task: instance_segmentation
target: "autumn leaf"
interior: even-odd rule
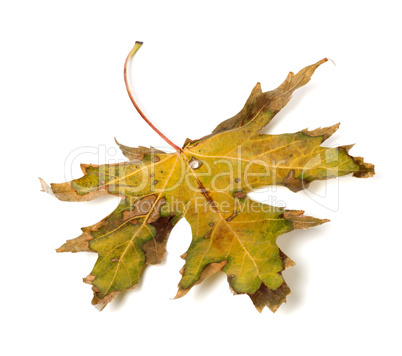
[[[254,88],[243,109],[235,116],[219,124],[211,134],[197,140],[187,140],[181,150],[153,126],[137,106],[127,83],[127,74],[125,69],[125,81],[130,98],[140,114],[177,152],[171,153],[144,147],[132,148],[117,143],[128,161],[120,164],[82,165],[84,176],[66,183],[48,185],[42,180],[42,189],[63,201],[88,201],[104,195],[113,195],[121,197],[120,203],[112,213],[96,224],[82,229],[82,234],[61,246],[57,252],[75,252],[86,251],[98,253],[98,258],[92,271],[83,281],[93,286],[94,293],[93,304],[102,310],[119,292],[136,288],[144,265],[160,263],[165,255],[168,236],[177,222],[184,217],[192,228],[192,242],[183,257],[185,261],[176,297],[183,297],[193,287],[218,271],[225,272],[231,290],[236,294],[248,294],[259,312],[266,306],[275,312],[290,292],[281,272],[295,263],[276,246],[277,236],[293,230],[310,228],[328,221],[303,215],[303,211],[288,210],[253,201],[247,196],[253,189],[273,185],[282,185],[295,192],[307,188],[311,182],[351,174],[356,177],[371,177],[374,173],[374,166],[364,162],[362,158],[349,156],[350,145],[333,148],[321,147],[322,143],[338,129],[339,123],[330,127],[279,135],[271,135],[259,133],[287,103],[295,90],[307,84],[316,69],[328,59],[306,67],[296,74],[290,73],[279,88],[263,93],[259,82]],[[141,45],[138,41],[127,58],[125,67]]]

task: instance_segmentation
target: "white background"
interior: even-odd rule
[[[401,313],[400,147],[401,97],[400,12],[397,1],[201,1],[3,1],[0,6],[0,98],[2,175],[0,268],[1,280],[1,354],[82,355],[236,355],[253,354],[268,355],[336,355],[375,354],[400,355]],[[87,203],[66,203],[40,192],[38,176],[49,182],[63,182],[68,176],[80,177],[79,162],[103,163],[124,159],[115,149],[114,137],[126,145],[167,146],[136,114],[125,92],[122,74],[124,58],[136,40],[145,41],[132,64],[131,79],[135,96],[146,114],[168,137],[181,146],[187,137],[194,139],[209,133],[219,122],[239,112],[255,83],[260,80],[264,91],[273,89],[283,81],[289,70],[296,71],[326,56],[334,60],[319,68],[308,86],[298,91],[265,132],[282,133],[341,123],[340,129],[328,142],[328,146],[357,143],[350,153],[376,165],[376,176],[370,179],[343,178],[332,182],[314,182],[310,196],[277,188],[253,194],[253,198],[266,202],[272,194],[292,209],[302,209],[314,217],[329,218],[331,222],[308,231],[295,231],[279,238],[278,245],[298,264],[283,274],[293,293],[275,315],[266,309],[259,315],[247,296],[231,296],[224,273],[215,275],[180,300],[173,300],[183,263],[179,257],[190,244],[190,228],[183,218],[169,239],[167,259],[162,265],[148,267],[137,290],[122,295],[101,313],[91,306],[92,290],[80,280],[92,270],[96,254],[56,254],[54,249],[80,234],[80,227],[91,225],[110,213],[118,203],[114,196]],[[100,148],[108,153],[90,154]]]

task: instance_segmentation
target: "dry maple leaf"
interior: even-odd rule
[[[333,148],[321,147],[321,143],[336,131],[339,125],[309,131],[305,130],[291,134],[271,135],[258,133],[287,103],[295,90],[308,83],[313,73],[326,59],[306,67],[296,74],[291,73],[277,89],[263,93],[258,82],[243,109],[234,117],[221,123],[210,135],[194,141],[187,139],[182,150],[170,141],[152,125],[135,103],[127,82],[127,63],[142,44],[138,41],[126,59],[124,76],[129,96],[142,117],[170,144],[176,149],[176,153],[167,153],[151,148],[132,148],[118,144],[129,161],[120,164],[94,165],[82,165],[84,176],[66,183],[48,185],[42,181],[43,190],[64,201],[88,201],[104,195],[121,196],[121,202],[111,214],[95,225],[83,228],[80,236],[65,243],[56,251],[65,252],[93,251],[99,254],[92,272],[83,280],[93,286],[94,296],[92,303],[102,310],[120,291],[133,289],[139,282],[140,273],[146,264],[158,264],[163,259],[169,232],[183,216],[192,228],[192,242],[183,257],[185,261],[176,298],[185,295],[190,289],[218,271],[226,273],[230,287],[235,294],[248,294],[259,312],[266,306],[274,312],[284,302],[290,291],[282,276],[282,271],[295,263],[276,246],[277,236],[295,229],[306,229],[328,221],[302,215],[303,211],[288,210],[251,201],[246,194],[255,188],[272,185],[283,185],[295,192],[307,187],[312,181],[352,174],[356,177],[371,177],[374,173],[373,165],[363,162],[362,158],[349,156],[350,145]]]

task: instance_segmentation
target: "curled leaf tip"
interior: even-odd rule
[[[54,194],[51,188],[42,178],[38,177],[38,178],[40,181],[42,190],[40,191],[42,191],[49,194],[54,196]]]

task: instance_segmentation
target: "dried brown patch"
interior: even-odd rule
[[[150,211],[156,199],[156,195],[152,195],[145,197],[142,199],[135,202],[132,210],[128,210],[123,212],[123,221],[126,221],[135,217],[145,215]]]
[[[226,219],[227,222],[229,222],[233,220],[237,215],[238,214],[237,211],[234,211],[231,216]]]
[[[187,137],[182,147],[183,149],[189,144],[193,141],[192,140],[188,138]]]
[[[154,238],[143,245],[142,248],[146,256],[146,264],[159,264],[163,259],[166,252],[166,246],[168,238],[173,227],[172,222],[175,216],[170,216],[166,217],[160,217],[156,220],[150,224],[156,228],[156,234]]]
[[[233,192],[233,197],[241,199],[243,199],[247,197],[247,193],[246,193],[243,191],[239,191],[234,193]]]
[[[194,175],[195,178],[197,182],[197,184],[201,194],[202,194],[207,201],[207,203],[211,205],[211,206],[215,211],[219,211],[218,210],[211,196],[210,197],[210,193],[204,186],[196,175]],[[187,163],[189,164],[188,160]],[[191,166],[190,167],[191,169]]]
[[[353,157],[354,162],[360,167],[359,171],[352,174],[354,177],[361,178],[368,178],[374,176],[375,172],[375,166],[372,164],[364,162],[364,159],[361,157]]]
[[[200,191],[200,193],[204,196],[207,201],[207,202],[215,211],[219,211],[218,210],[211,196],[210,197],[210,192],[206,189],[198,179],[197,177],[197,179]]]
[[[283,185],[287,187],[289,189],[294,192],[297,192],[304,189],[308,187],[310,183],[310,181],[306,179],[295,178],[295,170],[292,169],[288,174],[286,178],[284,178],[283,183]]]
[[[248,294],[254,304],[255,307],[260,313],[266,305],[272,312],[276,312],[276,311],[282,303],[286,302],[286,297],[291,293],[290,289],[284,281],[281,286],[274,290],[269,288],[262,282],[259,288],[256,292],[252,294]]]
[[[91,304],[95,306],[99,311],[102,311],[106,306],[108,304],[115,299],[115,298],[121,291],[117,291],[109,293],[109,294],[102,298],[98,298],[100,297],[98,295],[99,291],[94,285],[92,288],[94,295]],[[131,287],[123,291],[129,291],[135,289],[135,287],[139,284],[136,284]]]
[[[339,129],[340,123],[338,123],[329,127],[319,128],[318,128],[314,130],[310,131],[307,129],[300,131],[303,133],[311,137],[315,137],[322,136],[322,142],[329,138],[329,137]]]
[[[96,190],[90,191],[85,194],[78,194],[76,189],[72,187],[71,182],[61,183],[62,184],[51,183],[51,190],[53,194],[57,198],[62,201],[69,201],[73,202],[78,201],[89,201],[97,198],[101,196],[108,195],[109,193],[107,190],[106,186],[99,186]]]
[[[209,230],[204,237],[205,239],[209,239],[211,237],[212,231],[213,230]]]
[[[161,207],[165,204],[166,200],[165,198],[160,198],[156,203],[151,213],[148,218],[147,223],[152,223],[159,219]]]
[[[207,265],[203,270],[200,275],[200,278],[190,287],[185,289],[180,287],[180,285],[178,291],[174,299],[177,299],[182,297],[188,293],[193,286],[201,284],[205,279],[217,272],[222,270],[223,268],[227,263],[227,261],[223,261],[219,262],[214,262]]]
[[[81,235],[76,238],[68,240],[61,246],[57,249],[56,248],[56,252],[70,252],[74,253],[79,252],[95,252],[89,248],[89,241],[94,238],[91,234],[89,229],[87,229]]]
[[[295,266],[295,262],[288,257],[283,251],[279,249],[279,254],[283,264],[283,270],[285,270],[294,266]]]
[[[96,252],[91,250],[89,246],[89,241],[93,239],[92,232],[94,231],[98,231],[101,227],[105,226],[105,218],[99,222],[89,227],[82,228],[83,233],[76,238],[67,241],[60,247],[55,252],[70,252],[74,253],[79,252]]]
[[[349,155],[349,150],[350,152],[351,148],[353,148],[355,144],[351,144],[347,145],[344,145],[339,147],[338,149],[343,150],[341,149],[345,150],[348,155]],[[352,158],[353,160],[353,157],[349,157]]]
[[[121,291],[116,291],[109,294],[101,298],[99,296],[99,290],[95,285],[94,287],[93,282],[96,278],[95,276],[91,274],[84,278],[83,277],[83,282],[87,284],[92,285],[92,289],[94,293],[93,298],[91,303],[100,311],[101,311],[105,308],[107,304],[114,300],[114,299],[120,292]],[[134,289],[138,284],[136,284],[125,290],[123,291],[129,291]]]
[[[83,278],[83,281],[84,283],[92,285],[92,281],[96,278],[94,275],[89,274],[87,277]]]
[[[141,146],[137,147],[130,147],[120,144],[115,137],[115,141],[117,145],[118,145],[124,156],[128,158],[131,162],[138,162],[144,159],[145,154],[164,154],[165,152],[156,149],[151,146],[150,148],[145,147]]]
[[[283,216],[286,220],[291,221],[293,224],[293,229],[308,229],[308,228],[320,225],[330,221],[327,219],[319,219],[303,215],[304,211],[291,210],[288,210],[284,211]]]
[[[350,149],[355,145],[353,144],[349,145],[340,146],[338,149],[340,150],[344,150],[347,154],[354,162],[355,164],[359,166],[359,170],[355,172],[352,173],[352,176],[359,178],[368,178],[374,176],[375,172],[375,167],[373,164],[364,162],[364,159],[361,157],[354,157],[349,154]]]

